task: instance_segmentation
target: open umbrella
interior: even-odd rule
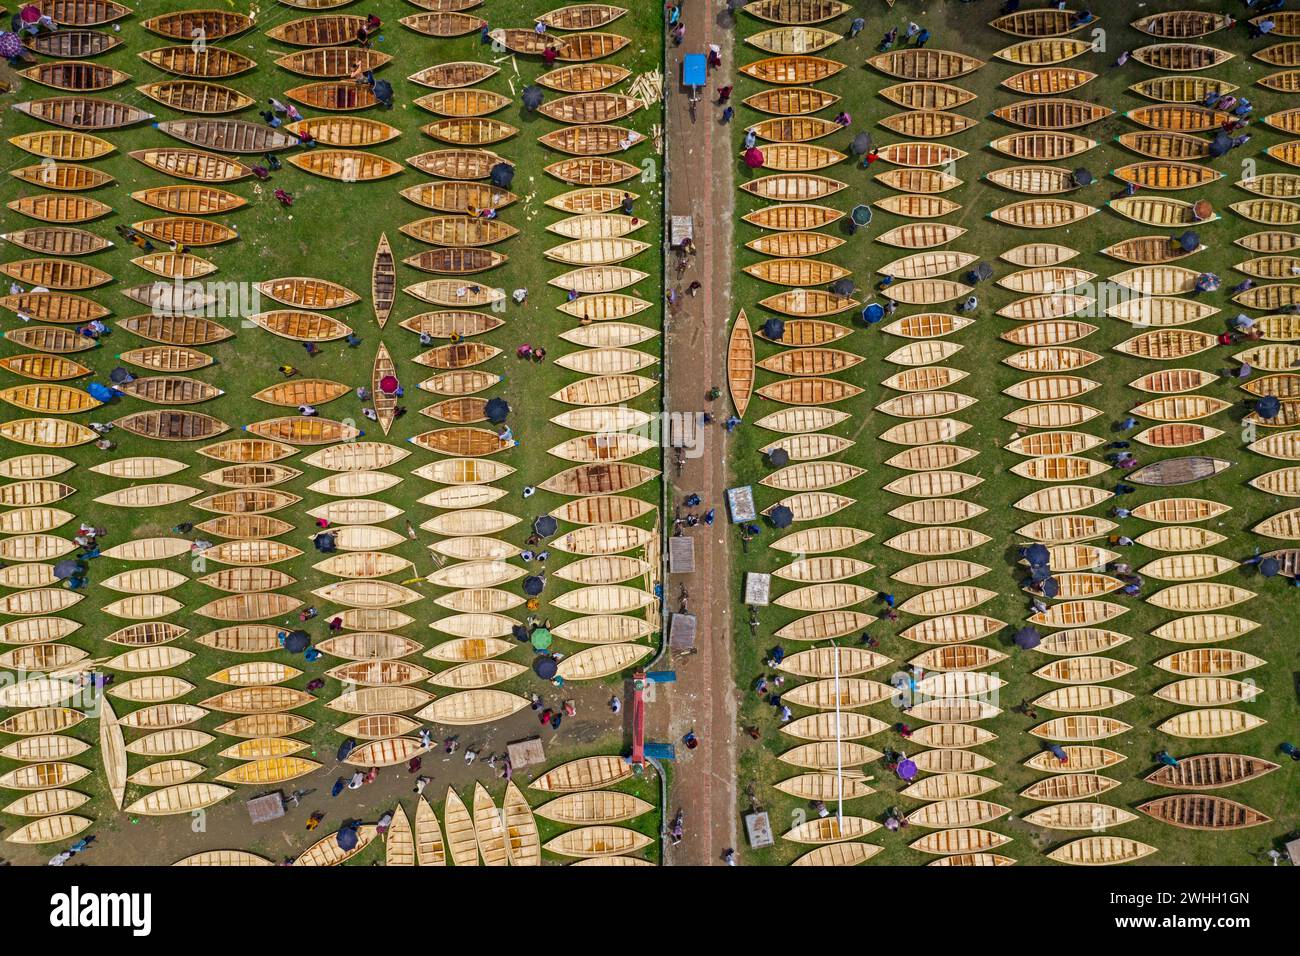
[[[521,98],[524,106],[530,112],[539,108],[543,103],[545,98],[545,94],[542,88],[534,84],[530,84],[523,89]]]
[[[1026,561],[1032,566],[1037,565],[1047,565],[1050,559],[1050,553],[1047,547],[1039,542],[1024,549],[1023,556]]]
[[[1189,253],[1195,251],[1200,245],[1200,238],[1198,232],[1187,230],[1175,239],[1183,252]]]
[[[1033,627],[1023,627],[1016,632],[1014,639],[1016,646],[1023,650],[1028,650],[1038,646],[1041,642],[1041,636],[1037,629]]]
[[[1205,221],[1210,219],[1214,214],[1213,206],[1208,200],[1202,199],[1196,201],[1193,205],[1193,215],[1197,221]]]
[[[285,650],[295,654],[300,653],[310,646],[310,637],[305,631],[299,630],[295,630],[288,633],[285,640],[284,645]]]
[[[76,575],[80,571],[82,566],[80,562],[74,559],[65,559],[55,564],[53,573],[58,580],[65,580]]]
[[[336,757],[337,761],[341,762],[347,758],[357,745],[356,739],[349,737],[339,746]]]
[[[841,278],[830,284],[828,288],[833,295],[843,297],[848,297],[853,295],[856,290],[856,287],[852,280],[847,278]]]
[[[1042,593],[1049,598],[1055,598],[1060,592],[1060,586],[1058,581],[1052,577],[1047,577],[1042,584]]]
[[[523,584],[523,589],[526,594],[533,596],[540,595],[544,589],[545,583],[542,577],[536,575],[532,575],[525,578]]]
[[[768,463],[771,467],[778,468],[783,467],[789,463],[789,454],[786,449],[778,447],[768,452],[767,457]]]
[[[110,373],[110,381],[115,384],[121,384],[131,381],[133,377],[129,371],[123,367],[119,366],[112,369]]]
[[[764,162],[764,156],[761,150],[756,147],[752,147],[744,151],[744,161],[747,167],[751,169],[756,169],[762,167]]]
[[[869,133],[861,132],[854,137],[850,145],[851,152],[855,155],[861,156],[869,152],[872,146],[872,138]]]
[[[779,529],[788,527],[793,521],[793,513],[791,509],[784,505],[778,505],[770,512],[769,519],[774,526]]]
[[[884,316],[884,307],[877,303],[871,303],[864,308],[861,312],[861,317],[864,323],[870,325],[880,322]]]
[[[1041,583],[1051,578],[1052,571],[1048,565],[1030,565],[1031,581],[1036,584]]]
[[[391,395],[395,394],[399,386],[398,378],[392,375],[386,375],[380,379],[379,386],[380,390],[387,395]]]
[[[900,761],[897,767],[897,773],[899,778],[907,782],[914,780],[918,772],[917,764],[909,758]]]
[[[778,341],[784,336],[785,325],[784,321],[778,318],[770,318],[765,321],[763,328],[763,335],[770,340]]]
[[[316,550],[321,553],[333,553],[336,549],[336,541],[335,536],[331,533],[323,532],[313,537],[313,543]]]
[[[489,177],[491,184],[500,188],[508,189],[512,184],[513,178],[515,174],[515,168],[510,164],[506,162],[501,162],[494,165],[490,170]]]
[[[498,424],[505,422],[510,412],[510,407],[508,402],[504,398],[496,397],[488,400],[485,404],[484,413],[489,421]]]
[[[1270,578],[1276,576],[1280,571],[1281,567],[1280,562],[1275,558],[1270,557],[1262,560],[1259,566],[1259,570],[1262,576]]]
[[[557,532],[558,526],[558,521],[552,515],[543,515],[534,520],[533,529],[535,533],[542,537],[549,537]]]
[[[349,851],[354,849],[358,843],[358,834],[355,826],[349,826],[340,829],[336,835],[336,841],[339,848],[344,851]]]
[[[535,650],[544,650],[550,647],[554,641],[550,630],[543,628],[537,628],[530,634],[530,641]]]
[[[1089,185],[1093,183],[1095,179],[1091,172],[1085,168],[1080,167],[1074,170],[1071,177],[1074,185],[1081,187]]]
[[[555,677],[558,670],[558,664],[554,657],[547,655],[538,655],[534,660],[533,665],[533,669],[537,676],[548,681]]]
[[[1276,417],[1280,411],[1280,401],[1276,396],[1270,395],[1265,395],[1258,399],[1255,404],[1255,412],[1261,419],[1270,420]]]

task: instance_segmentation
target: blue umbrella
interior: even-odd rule
[[[1051,569],[1046,565],[1031,565],[1030,571],[1031,575],[1031,581],[1036,584],[1049,580],[1051,577]]]
[[[1047,565],[1050,559],[1050,553],[1048,548],[1039,542],[1024,549],[1023,557],[1031,566],[1038,565]]]
[[[357,745],[356,739],[349,737],[340,745],[337,752],[336,759],[341,762],[347,758]]]
[[[1017,631],[1014,638],[1015,644],[1021,649],[1028,650],[1038,646],[1041,642],[1041,636],[1037,629],[1032,627],[1024,627]]]
[[[545,680],[550,680],[555,677],[558,670],[558,664],[553,656],[547,655],[539,655],[534,659],[533,668],[537,676]]]
[[[337,833],[336,840],[338,847],[342,850],[349,851],[355,848],[358,843],[358,834],[354,824],[340,829]]]
[[[1195,251],[1200,245],[1200,239],[1198,233],[1189,230],[1180,235],[1177,239],[1178,244],[1183,251],[1189,253]]]
[[[1281,563],[1275,558],[1269,557],[1260,562],[1259,569],[1262,576],[1270,578],[1277,575],[1281,569]]]
[[[510,411],[510,405],[504,398],[496,397],[488,400],[485,404],[484,413],[489,421],[498,424],[505,422]]]
[[[793,511],[787,506],[783,505],[779,505],[772,510],[768,518],[774,526],[779,529],[788,527],[793,521]]]
[[[1277,417],[1280,411],[1280,401],[1276,396],[1270,395],[1265,395],[1257,400],[1255,404],[1255,412],[1261,419],[1270,420]]]
[[[558,523],[557,519],[550,515],[543,515],[534,520],[533,529],[535,533],[542,537],[549,537],[554,534],[558,529]]]
[[[869,325],[878,323],[884,318],[884,308],[879,304],[875,303],[871,303],[864,308],[861,312],[861,316],[864,323]]]
[[[526,578],[523,583],[523,589],[526,594],[533,596],[540,595],[544,589],[545,583],[543,578],[539,576],[533,575]]]
[[[1049,598],[1054,598],[1059,594],[1060,590],[1059,582],[1055,578],[1049,577],[1043,581],[1042,591],[1045,596]]]
[[[304,631],[300,630],[296,630],[289,633],[286,637],[284,644],[284,648],[291,653],[300,653],[310,646],[310,636]]]
[[[500,188],[508,189],[512,184],[513,178],[515,174],[515,170],[514,166],[506,162],[499,162],[492,167],[490,171],[489,177],[491,184]]]
[[[763,330],[764,337],[774,341],[778,341],[782,339],[785,329],[785,324],[781,319],[775,318],[770,318],[764,323]]]

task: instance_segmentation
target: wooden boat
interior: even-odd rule
[[[164,72],[183,77],[205,79],[224,79],[246,72],[256,66],[256,62],[242,53],[215,46],[204,46],[197,50],[187,44],[142,51],[138,55],[146,62]]]
[[[1157,852],[1156,848],[1132,839],[1106,835],[1085,837],[1066,844],[1051,851],[1047,856],[1056,862],[1075,865],[1092,866],[1114,865],[1136,861]]]
[[[225,153],[261,153],[288,148],[297,144],[297,138],[268,126],[255,124],[247,121],[231,119],[183,119],[161,122],[156,125],[159,130],[193,146]]]
[[[1255,729],[1267,723],[1263,718],[1242,711],[1219,708],[1209,708],[1179,713],[1158,725],[1157,731],[1176,737],[1195,739],[1215,739],[1234,735]]]
[[[107,89],[126,81],[130,78],[127,74],[106,66],[74,60],[65,60],[39,64],[17,71],[21,75],[35,82],[61,90],[72,92],[92,92]]]
[[[1226,28],[1231,25],[1231,18],[1221,13],[1205,11],[1179,10],[1148,15],[1131,22],[1134,28],[1153,36],[1169,39],[1195,39]]]
[[[1271,822],[1271,818],[1265,814],[1248,806],[1221,796],[1204,794],[1180,794],[1156,798],[1139,805],[1137,809],[1160,821],[1183,829],[1198,830],[1231,830],[1248,828]]]
[[[66,26],[56,32],[43,32],[27,38],[25,42],[29,49],[46,56],[56,57],[79,58],[97,56],[114,48],[120,44],[121,40],[112,34],[97,30],[85,29],[71,29]]]
[[[357,15],[329,14],[296,19],[281,23],[266,32],[267,36],[275,41],[295,46],[314,47],[347,45],[356,39],[358,30],[365,25],[365,18]]]
[[[1189,72],[1216,68],[1233,57],[1232,53],[1204,45],[1189,43],[1167,43],[1144,46],[1132,50],[1132,57],[1139,62],[1156,69],[1173,72]],[[1264,59],[1268,49],[1256,53],[1257,58]]]
[[[35,258],[6,263],[0,266],[0,272],[20,282],[55,290],[83,290],[102,285],[112,280],[112,276],[101,270],[84,263],[48,258]]]
[[[333,149],[326,149],[288,156],[289,162],[303,170],[325,178],[350,182],[370,182],[398,174],[403,170],[401,164],[393,160],[361,151]]]
[[[45,255],[70,256],[88,255],[112,247],[111,242],[81,228],[69,226],[37,226],[0,235],[5,240],[25,250]],[[47,166],[41,165],[27,167],[14,171],[14,175],[31,173],[36,176],[43,176],[43,170],[52,166],[55,170],[53,183],[40,183],[55,188],[92,188],[110,182],[112,178],[84,167],[53,163]],[[77,170],[77,176],[64,175],[63,170]]]
[[[60,194],[45,194],[12,200],[7,204],[8,208],[34,219],[61,224],[85,222],[101,217],[111,211],[111,207],[97,200],[85,196]]]
[[[331,834],[311,846],[293,861],[293,866],[333,866],[340,865],[363,851],[377,837],[377,828],[373,825],[361,825],[353,828],[358,836],[352,849],[344,850],[340,847],[337,833]]]
[[[176,41],[187,42],[200,35],[211,42],[235,36],[253,27],[253,18],[246,14],[231,11],[211,10],[188,10],[151,17],[141,22],[142,27],[152,32]]]
[[[595,92],[603,90],[620,82],[630,76],[630,71],[625,67],[609,64],[586,63],[579,65],[567,66],[548,71],[537,78],[537,83],[548,88],[569,94]]]
[[[1238,784],[1263,776],[1277,768],[1276,764],[1261,758],[1237,754],[1203,754],[1191,756],[1180,761],[1176,767],[1163,766],[1146,776],[1146,781],[1167,787],[1191,790],[1210,790]]]
[[[584,62],[609,56],[625,47],[631,41],[626,37],[616,34],[600,32],[575,33],[559,37],[550,37],[539,34],[532,29],[514,28],[492,30],[488,37],[516,54],[542,55],[548,47],[556,49],[558,60],[562,62]]]
[[[360,74],[367,70],[377,70],[392,60],[392,55],[371,49],[337,47],[319,47],[301,50],[278,57],[274,63],[291,72],[315,78],[342,78]],[[488,75],[497,71],[493,68]]]
[[[445,11],[432,11],[401,17],[398,22],[420,34],[440,38],[456,37],[479,31],[488,22],[481,18],[468,13]]]
[[[138,107],[116,101],[86,96],[57,96],[12,104],[12,109],[54,125],[79,130],[103,130],[120,128],[154,119],[153,115]]]

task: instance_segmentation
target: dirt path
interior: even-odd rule
[[[671,262],[668,280],[681,291],[681,303],[668,325],[667,409],[688,413],[704,410],[707,391],[714,385],[725,388],[726,333],[733,310],[731,299],[733,180],[728,128],[719,123],[721,110],[714,104],[716,87],[730,83],[731,20],[713,0],[691,0],[684,5],[685,42],[668,50],[668,101],[666,105],[668,214],[693,216],[697,255],[680,282],[675,282]],[[663,694],[669,706],[650,709],[652,737],[678,741],[692,728],[702,742],[694,752],[681,747],[668,812],[670,818],[679,805],[685,810],[685,840],[677,849],[667,847],[667,861],[680,865],[720,864],[723,850],[737,846],[736,779],[736,699],[732,677],[729,536],[724,496],[727,485],[726,435],[720,424],[732,410],[724,398],[711,404],[719,424],[706,427],[702,454],[688,458],[681,477],[676,479],[674,505],[692,492],[717,511],[718,521],[711,529],[701,524],[694,531],[696,571],[690,576],[671,575],[666,584],[666,601],[675,609],[681,582],[689,589],[691,610],[699,616],[698,653],[673,659],[679,682]],[[723,47],[724,68],[711,73],[710,89],[702,93],[694,124],[690,118],[687,93],[680,86],[682,54],[706,51],[710,42]],[[684,295],[692,280],[702,283],[695,297]],[[671,529],[672,513],[664,522]]]

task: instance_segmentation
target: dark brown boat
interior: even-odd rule
[[[48,56],[76,59],[97,56],[120,45],[120,37],[94,30],[61,29],[52,33],[44,33],[24,39],[26,46],[35,52]]]
[[[1128,474],[1126,480],[1143,485],[1162,487],[1168,487],[1187,484],[1213,477],[1231,466],[1231,462],[1207,456],[1189,456],[1187,457],[1160,460],[1144,466]]]
[[[51,17],[59,26],[78,27],[101,26],[130,15],[131,9],[113,0],[35,0],[34,4],[42,14]]]
[[[489,249],[472,247],[465,248],[438,248],[426,250],[403,260],[405,264],[422,271],[439,274],[462,275],[485,271],[501,265],[507,260],[507,256]]]
[[[1158,820],[1183,829],[1214,831],[1244,829],[1272,822],[1271,818],[1258,810],[1227,798],[1209,794],[1177,794],[1157,798],[1139,805],[1137,809]]]
[[[148,410],[125,416],[116,420],[114,424],[126,431],[146,438],[170,441],[190,441],[210,438],[229,430],[229,425],[207,414],[192,411]]]
[[[73,92],[93,92],[110,88],[130,79],[129,75],[118,70],[103,65],[72,60],[65,60],[39,64],[19,71],[24,76],[33,81],[56,89]]]
[[[1278,769],[1278,764],[1259,757],[1241,754],[1211,753],[1179,758],[1177,766],[1162,766],[1146,776],[1146,781],[1166,787],[1190,790],[1211,790],[1232,786],[1256,779]]]
[[[265,33],[269,38],[288,45],[310,47],[341,46],[357,41],[358,32],[366,23],[365,16],[340,14],[328,14],[320,16],[306,17],[282,23]]]

